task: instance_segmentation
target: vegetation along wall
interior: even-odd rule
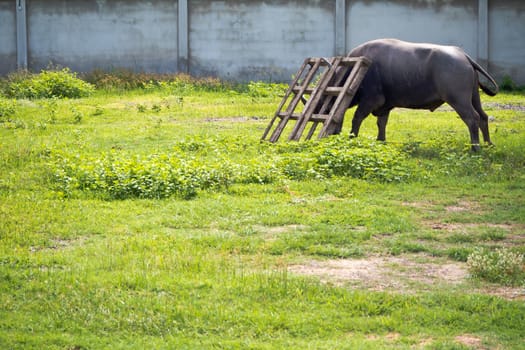
[[[500,80],[507,76],[520,85],[525,85],[525,2],[521,0],[399,0],[392,1],[372,0],[306,0],[298,1],[276,0],[159,0],[153,1],[131,0],[0,0],[0,74],[4,75],[18,68],[26,68],[37,71],[53,64],[67,66],[77,71],[89,71],[97,68],[107,70],[118,68],[165,73],[186,72],[196,75],[212,75],[227,79],[244,80],[288,81],[305,57],[342,55],[365,40],[383,37],[395,37],[407,40],[457,45],[463,48]]]

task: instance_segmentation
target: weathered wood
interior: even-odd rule
[[[309,140],[315,132],[319,124],[323,125],[318,137],[324,137],[334,133],[338,126],[343,120],[345,112],[352,100],[371,62],[363,57],[337,57],[328,58],[306,58],[289,87],[275,114],[265,131],[261,139],[265,140],[273,127],[275,121],[280,120],[270,136],[269,142],[277,142],[284,129],[290,120],[296,121],[288,140],[300,140],[308,122],[313,123],[304,139]],[[294,112],[300,100],[305,105],[301,112]],[[313,79],[319,74],[319,80],[312,87]],[[283,112],[284,107],[291,97],[291,100]],[[308,68],[307,74],[303,76]]]

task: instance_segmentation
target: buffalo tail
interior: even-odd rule
[[[499,89],[498,85],[494,79],[476,62],[469,56],[465,54],[467,58],[475,70],[476,70],[486,77],[491,83],[495,89],[491,89],[487,86],[478,81],[478,83],[480,87],[486,94],[490,96],[494,96],[498,93]]]

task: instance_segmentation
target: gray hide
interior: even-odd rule
[[[488,115],[482,110],[478,86],[486,93],[494,97],[499,88],[493,78],[489,75],[459,47],[428,44],[416,44],[393,39],[381,39],[364,43],[351,51],[348,56],[354,57],[365,56],[373,61],[350,106],[358,105],[352,121],[351,135],[357,136],[362,121],[371,113],[377,117],[378,134],[377,139],[382,141],[386,139],[385,131],[390,111],[396,107],[434,110],[446,102],[458,113],[469,129],[472,148],[479,151],[479,129],[481,129],[485,142],[491,144],[488,127]],[[484,75],[494,85],[494,91],[480,84],[477,72]],[[340,132],[341,122],[335,132]]]

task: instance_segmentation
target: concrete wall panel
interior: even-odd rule
[[[504,76],[508,76],[515,82],[525,86],[525,1],[521,0],[500,0],[496,1],[490,1],[489,14],[489,71],[500,81]]]
[[[306,1],[244,1],[240,0],[226,1],[190,1],[189,7],[190,65],[192,73],[217,75],[224,78],[232,78],[244,80],[288,80],[307,56],[333,56],[335,49],[335,1],[310,0]]]
[[[368,40],[383,38],[396,38],[416,42],[428,42],[432,43],[458,46],[463,48],[474,58],[477,54],[477,1],[411,1],[353,0],[349,2],[347,17],[347,44],[349,50]]]
[[[108,69],[125,67],[138,71],[146,71],[167,72],[176,70],[177,64],[177,2],[168,0],[162,1],[147,1],[133,0],[121,1],[99,0],[70,1],[65,0],[28,0],[29,65],[34,70],[45,68],[51,63],[68,66],[75,70],[90,70],[94,68]]]
[[[5,75],[10,72],[16,70],[17,66],[16,43],[16,16],[15,12],[16,10],[15,1],[9,0],[0,0],[0,75]]]

